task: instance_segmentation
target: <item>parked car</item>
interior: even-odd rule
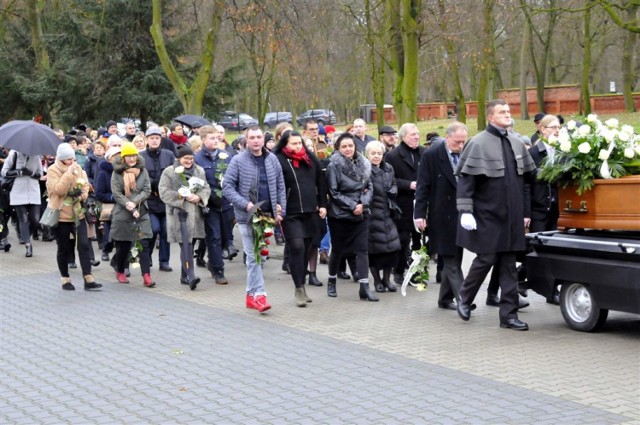
[[[313,119],[322,125],[327,124],[336,124],[336,117],[333,111],[325,109],[311,109],[296,117],[296,121],[298,126],[303,126],[309,120]]]
[[[285,122],[292,123],[292,112],[269,112],[265,114],[263,122],[264,127],[269,129],[274,128],[280,123]]]
[[[259,121],[245,113],[237,113],[233,111],[224,111],[220,116],[220,118],[217,123],[223,127],[228,130],[235,130],[240,131],[252,125],[259,125]]]

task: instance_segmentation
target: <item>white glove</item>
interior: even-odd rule
[[[464,213],[461,215],[460,222],[462,227],[466,230],[476,230],[477,226],[476,221],[474,217],[471,213]]]

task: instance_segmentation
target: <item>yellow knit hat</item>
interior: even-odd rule
[[[122,144],[121,151],[121,157],[123,157],[133,155],[138,155],[138,151],[134,144],[130,142],[126,142]]]

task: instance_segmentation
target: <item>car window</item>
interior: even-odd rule
[[[248,120],[252,119],[252,117],[246,114],[241,113],[241,114],[238,115],[240,119]]]

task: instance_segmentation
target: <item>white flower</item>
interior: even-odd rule
[[[634,150],[631,148],[629,147],[624,149],[624,157],[628,158],[630,159],[634,157]]]
[[[218,158],[222,159],[223,160],[227,159],[229,155],[228,154],[224,152],[220,152],[218,156]]]
[[[586,121],[591,123],[597,121],[597,115],[595,114],[589,114]]]
[[[578,130],[579,135],[584,137],[585,136],[589,135],[591,131],[591,128],[587,125],[582,125]]]
[[[140,268],[140,263],[138,262],[133,262],[129,264],[129,267],[132,269],[136,269]]]
[[[183,166],[177,166],[179,167],[175,167],[174,172],[178,174],[183,174],[185,170]]]
[[[83,185],[87,183],[87,181],[86,180],[82,178],[78,178],[76,182],[77,182],[78,185]]]
[[[565,143],[570,141],[569,135],[567,131],[563,129],[563,130],[560,131],[558,136],[557,139],[559,143]]]
[[[558,139],[555,135],[551,134],[548,139],[548,143],[551,145],[556,145],[558,141]]]
[[[608,150],[604,149],[601,149],[599,153],[598,158],[601,160],[606,160],[608,159],[610,154]]]
[[[640,145],[636,145],[638,146],[635,146],[635,151],[638,156],[640,156]]]
[[[591,145],[587,142],[582,142],[578,147],[578,151],[581,153],[586,154],[590,152],[591,150]]]
[[[192,194],[189,188],[185,186],[181,186],[178,190],[178,193],[181,197],[185,198]]]
[[[623,131],[622,131],[618,133],[618,139],[619,137],[620,141],[625,142],[629,141],[630,137],[630,136],[627,132]]]
[[[132,257],[138,257],[139,252],[138,250],[135,246],[131,248],[130,252]]]
[[[628,125],[623,125],[621,128],[621,132],[624,132],[628,134],[628,135],[632,135],[634,133],[634,129],[632,126]]]
[[[571,150],[571,142],[567,141],[565,142],[560,144],[560,150],[563,152],[570,152]]]
[[[610,118],[609,120],[605,121],[605,125],[610,128],[617,128],[619,124],[619,121],[615,118]]]
[[[576,127],[576,122],[575,120],[571,120],[567,123],[566,128],[569,130],[574,130]]]
[[[612,130],[605,128],[603,128],[601,134],[605,139],[606,141],[610,143],[614,142],[615,138],[617,134],[617,130]]]

